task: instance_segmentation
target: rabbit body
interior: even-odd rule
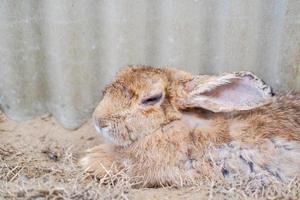
[[[95,111],[94,116],[96,127],[108,142],[103,145],[93,149],[80,161],[86,170],[94,175],[103,176],[113,163],[120,169],[126,169],[129,175],[141,177],[145,186],[171,185],[189,185],[206,178],[217,178],[229,180],[239,176],[248,178],[258,176],[264,183],[270,175],[280,181],[286,182],[300,174],[300,94],[287,94],[273,97],[269,96],[266,104],[251,109],[228,112],[214,112],[201,108],[202,102],[197,106],[190,106],[192,97],[187,94],[179,94],[183,89],[179,87],[172,89],[176,85],[181,84],[183,80],[192,80],[192,76],[184,72],[149,68],[128,68],[131,74],[130,83],[126,82],[128,75],[126,70],[117,77],[116,83],[109,86],[107,93]],[[149,76],[152,85],[158,85],[148,90]],[[191,86],[184,81],[184,88]],[[120,95],[126,96],[121,103]],[[205,81],[201,80],[199,84],[205,85]],[[114,106],[110,106],[113,101],[117,102]],[[136,102],[141,102],[136,105],[133,101],[134,97]],[[189,99],[188,103],[184,104],[185,99]],[[133,78],[136,71],[138,77]],[[140,88],[137,91],[131,88]],[[139,80],[144,77],[145,81]],[[208,78],[203,76],[203,80]],[[196,86],[192,86],[193,91]]]

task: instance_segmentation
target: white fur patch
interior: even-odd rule
[[[187,112],[183,112],[182,119],[183,121],[191,127],[193,128],[205,126],[209,126],[211,121],[209,120],[200,118],[199,115],[195,114],[196,113]]]
[[[240,120],[232,120],[229,124],[229,132],[230,136],[234,138],[239,136],[243,130],[247,127],[248,124]]]

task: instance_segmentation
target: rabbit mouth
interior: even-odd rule
[[[102,132],[100,127],[95,123],[94,122],[94,126],[97,132],[100,133]]]
[[[98,132],[99,133],[105,138],[111,140],[112,140],[111,135],[110,137],[110,132],[108,128],[98,128],[100,127],[96,128]]]
[[[111,135],[109,128],[107,127],[104,128],[98,127],[96,124],[95,127],[98,133],[100,133],[100,134],[107,142],[112,143],[114,144],[119,143],[113,136],[112,138],[112,133]]]

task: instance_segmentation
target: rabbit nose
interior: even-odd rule
[[[104,128],[108,126],[105,121],[105,120],[97,118],[94,118],[94,122],[96,126],[100,128]]]

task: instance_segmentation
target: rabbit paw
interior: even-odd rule
[[[80,161],[80,165],[81,165],[85,172],[92,176],[100,179],[107,175],[111,174],[113,171],[113,165],[114,161],[113,157],[106,153],[103,148],[102,146],[97,146],[95,147],[90,149],[86,151],[87,153]]]

